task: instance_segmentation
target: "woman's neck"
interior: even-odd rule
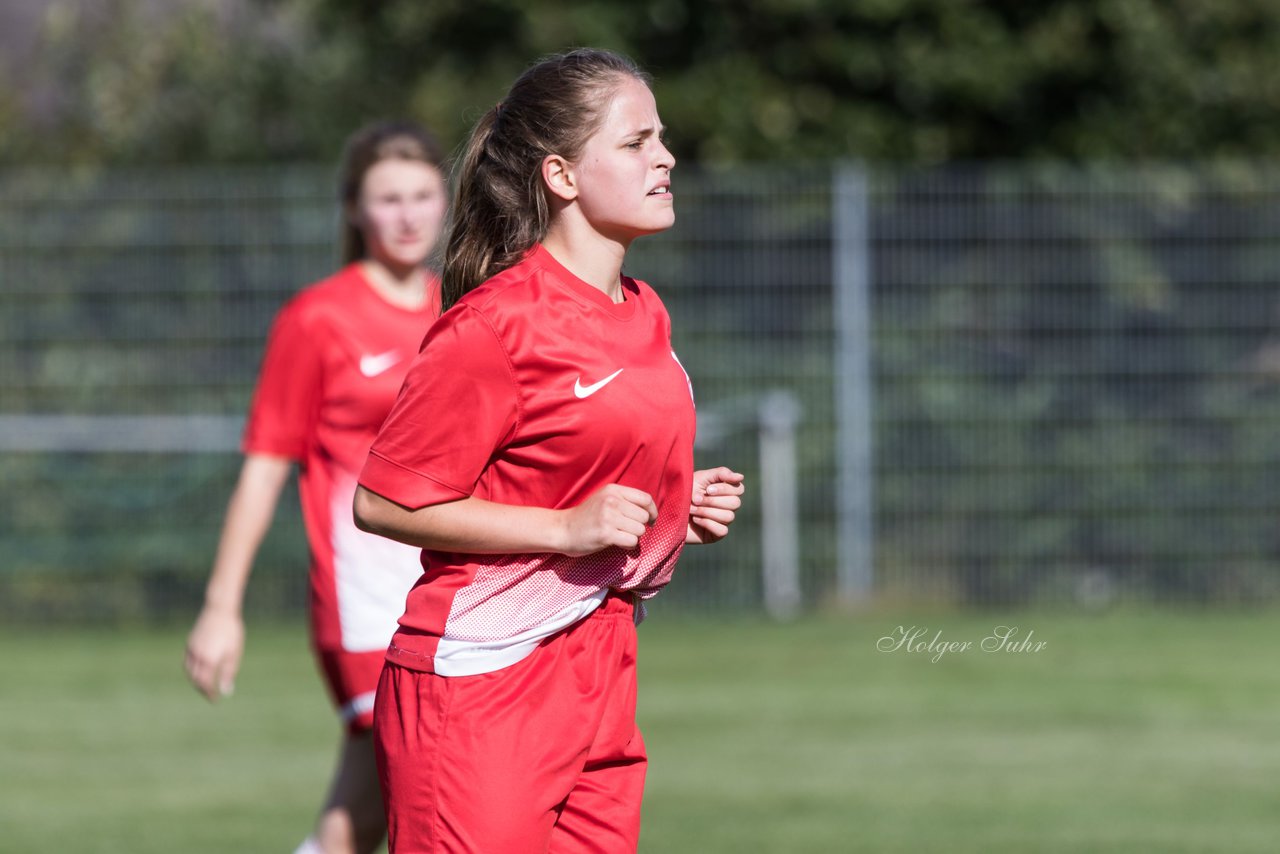
[[[583,281],[599,289],[615,303],[623,302],[624,296],[620,279],[621,270],[627,246],[594,233],[588,235],[576,234],[569,229],[552,227],[542,242],[545,249],[563,266]]]
[[[377,293],[393,305],[409,309],[419,309],[426,303],[426,277],[423,268],[417,266],[401,269],[391,267],[371,258],[365,258],[360,263],[362,272]]]

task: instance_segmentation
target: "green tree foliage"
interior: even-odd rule
[[[854,157],[915,163],[978,158],[1050,157],[1075,159],[1273,154],[1280,149],[1280,79],[1269,71],[1280,46],[1280,8],[1268,0],[1064,0],[1030,3],[1020,0],[635,0],[452,0],[352,3],[347,0],[190,0],[166,5],[135,0],[63,0],[48,4],[30,48],[0,81],[1,157],[9,161],[142,161],[331,158],[346,131],[376,114],[411,114],[432,124],[450,146],[460,141],[476,116],[531,59],[584,43],[626,51],[655,73],[660,101],[678,155],[707,162]]]

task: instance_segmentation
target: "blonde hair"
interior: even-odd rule
[[[649,85],[651,79],[633,61],[619,54],[600,49],[578,49],[544,59],[526,70],[514,83],[505,98],[482,116],[472,131],[460,160],[457,192],[450,219],[442,272],[442,303],[445,310],[486,279],[515,264],[535,244],[546,237],[551,211],[541,180],[541,165],[546,156],[556,154],[574,162],[603,122],[611,91],[627,76]]]

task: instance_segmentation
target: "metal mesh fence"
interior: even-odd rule
[[[677,229],[636,243],[627,271],[656,285],[673,316],[676,349],[694,381],[700,420],[699,464],[739,467],[760,489],[760,418],[773,390],[788,391],[803,413],[793,440],[797,566],[803,602],[814,606],[841,595],[986,604],[1041,602],[1094,605],[1115,600],[1241,601],[1275,597],[1280,589],[1280,539],[1276,516],[1280,361],[1273,271],[1280,269],[1280,173],[1267,166],[1233,165],[1148,169],[1010,165],[857,173],[864,228],[832,227],[839,168],[680,171]],[[0,479],[0,614],[38,619],[188,616],[197,604],[238,464],[235,446],[269,321],[288,295],[333,269],[337,223],[328,168],[298,168],[93,174],[0,174]],[[690,549],[658,608],[757,608],[762,602],[762,517],[759,493],[746,504],[734,536],[715,548]],[[296,500],[283,501],[250,587],[249,608],[269,614],[302,609],[306,558]],[[849,468],[849,353],[863,353],[871,383],[852,408],[871,430],[872,466]],[[870,542],[870,588],[853,587],[840,569],[852,531]],[[866,327],[851,322],[836,289],[866,286]],[[867,508],[842,502],[850,471],[866,480]],[[865,282],[840,277],[836,257],[858,259]]]
[[[274,312],[298,284],[316,279],[331,267],[336,226],[326,170],[302,168],[278,170],[187,170],[83,175],[27,173],[4,175],[0,206],[0,417],[4,417],[0,474],[7,487],[0,501],[0,586],[4,612],[40,619],[162,615],[197,604],[238,465],[235,422],[247,405],[265,335]],[[301,608],[304,594],[305,551],[296,499],[282,502],[277,526],[264,545],[249,606]],[[151,430],[155,453],[128,441],[174,415],[226,416],[234,425],[219,436],[186,436],[182,424]],[[15,421],[16,414],[40,417],[27,423]]]
[[[939,172],[877,176],[871,198],[876,312],[877,568],[880,590],[982,603],[1061,601],[1097,605],[1119,598],[1188,602],[1247,601],[1275,597],[1279,585],[1276,512],[1280,495],[1275,322],[1280,306],[1274,284],[1280,265],[1280,178],[1273,167],[1227,164],[1164,168],[1025,166],[952,168]]]
[[[332,270],[337,223],[327,168],[191,170],[68,177],[31,173],[0,176],[0,475],[8,487],[0,501],[0,610],[14,617],[52,619],[189,614],[196,608],[238,466],[237,438],[269,324],[277,308],[300,287]],[[823,461],[830,448],[829,291],[826,172],[815,172],[796,184],[796,176],[688,176],[681,198],[682,230],[636,245],[627,272],[652,282],[663,294],[676,325],[674,344],[695,385],[706,438],[697,453],[702,464],[730,464],[756,477],[758,397],[776,386],[794,389],[810,412],[802,427],[811,475],[802,478],[802,499],[819,517],[829,513]],[[741,534],[712,550],[689,550],[681,578],[656,607],[758,607],[761,592],[757,503],[744,511]],[[306,551],[295,499],[284,501],[257,564],[246,607],[263,613],[302,609]],[[803,551],[804,574],[815,592],[827,585],[830,537],[814,537]]]

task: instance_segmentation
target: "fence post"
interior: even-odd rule
[[[870,306],[870,259],[867,176],[864,168],[849,162],[837,163],[833,177],[833,280],[836,329],[835,398],[837,421],[837,600],[847,604],[865,602],[872,595],[874,551],[873,496],[871,333]]]
[[[796,429],[801,417],[801,406],[792,392],[777,390],[764,395],[758,405],[761,520],[761,541],[764,603],[767,613],[776,619],[790,619],[799,612],[801,604],[801,590],[799,574],[799,510],[797,482]]]

